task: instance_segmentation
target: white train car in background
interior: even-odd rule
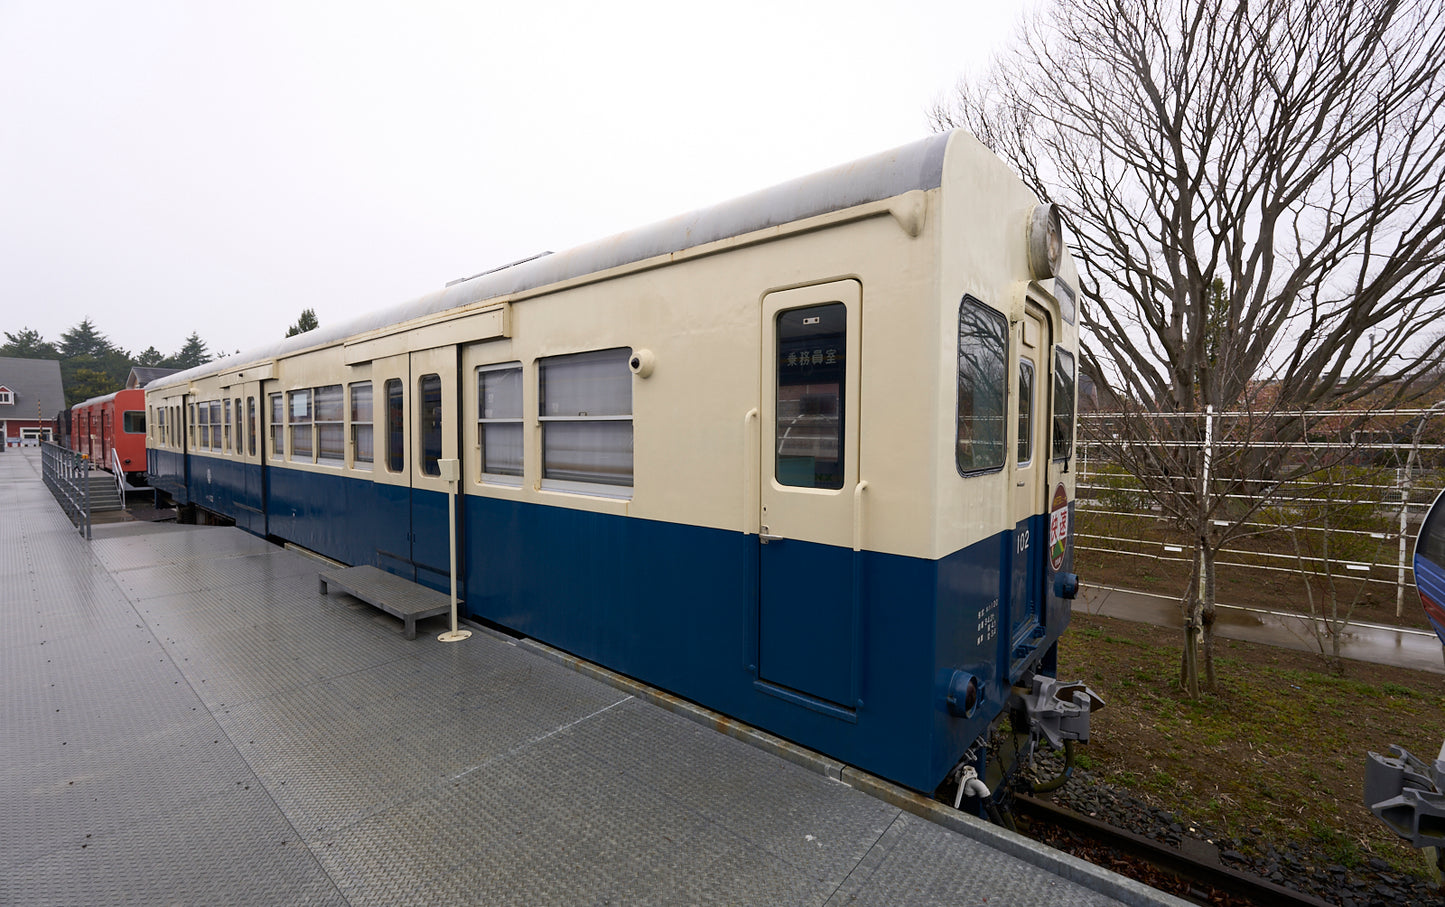
[[[1077,272],[1060,238],[1058,216],[971,136],[955,131],[627,234],[462,280],[406,304],[154,381],[147,389],[151,481],[179,500],[349,564],[372,564],[439,589],[448,585],[447,459],[461,461],[457,514],[463,613],[538,639],[920,791],[932,792],[1005,711],[1013,686],[1051,672],[1071,593]]]

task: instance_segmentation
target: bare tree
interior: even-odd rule
[[[1192,695],[1212,682],[1213,556],[1271,496],[1295,486],[1322,465],[1291,450],[1310,430],[1310,412],[1401,403],[1426,391],[1426,375],[1443,361],[1445,339],[1437,334],[1420,349],[1421,329],[1442,315],[1442,251],[1445,247],[1445,79],[1445,9],[1435,0],[1261,0],[1071,0],[1044,5],[985,76],[965,83],[930,112],[936,128],[966,127],[1012,164],[1040,193],[1068,210],[1081,270],[1086,372],[1120,411],[1113,452],[1192,538],[1197,572],[1187,594],[1182,678]],[[1236,413],[1220,437],[1205,439],[1202,419],[1181,417],[1211,408]]]

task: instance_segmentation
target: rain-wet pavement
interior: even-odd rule
[[[1344,630],[1341,652],[1342,658],[1445,674],[1445,652],[1438,637],[1431,631],[1352,622]],[[1319,644],[1310,626],[1311,618],[1299,614],[1218,604],[1215,632],[1220,637],[1319,653]],[[1074,611],[1172,627],[1181,626],[1178,598],[1102,586],[1082,587],[1073,607]]]

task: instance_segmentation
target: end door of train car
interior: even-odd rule
[[[442,461],[459,458],[459,422],[458,348],[446,346],[372,360],[372,404],[380,437],[376,438],[377,454],[372,476],[376,487],[373,534],[376,541],[375,563],[383,569],[432,588],[446,589],[450,581],[448,483],[442,476]]]
[[[759,463],[759,626],[758,679],[851,710],[859,700],[861,593],[860,539],[866,486],[860,484],[859,443],[860,424],[861,285],[848,280],[768,294],[763,300],[762,375]]]
[[[1013,522],[1013,538],[1007,554],[1010,579],[1008,614],[1010,657],[1015,675],[1036,644],[1045,597],[1046,567],[1050,552],[1050,473],[1051,451],[1048,443],[1050,354],[1053,349],[1051,323],[1046,310],[1030,299],[1016,330],[1016,348],[1011,377],[1006,370],[1006,380],[1013,380],[1016,393],[1016,441],[1014,450],[1005,454],[1012,470],[1010,511]]]

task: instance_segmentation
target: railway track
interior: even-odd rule
[[[1213,848],[1202,844],[1194,854],[1188,847],[1178,849],[1112,826],[1035,797],[1016,795],[1013,799],[1014,815],[1027,824],[1026,833],[1055,847],[1194,902],[1212,907],[1334,907],[1332,903],[1220,865]]]

